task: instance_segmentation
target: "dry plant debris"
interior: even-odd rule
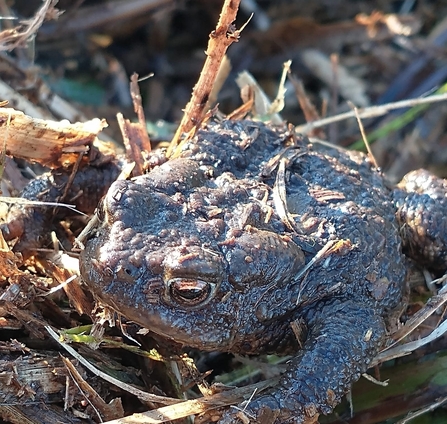
[[[69,166],[73,164],[78,156],[87,153],[100,132],[108,125],[105,121],[97,118],[87,122],[72,124],[68,122],[57,122],[33,118],[20,111],[9,108],[0,108],[0,139],[4,141],[4,152],[8,155],[32,162],[36,162],[51,169]]]
[[[191,133],[191,130],[199,128],[204,118],[207,111],[205,109],[208,103],[213,87],[226,52],[228,48],[233,42],[237,42],[239,38],[241,30],[236,30],[233,25],[239,8],[240,0],[225,0],[220,17],[215,30],[210,35],[209,42],[206,54],[207,57],[200,75],[199,80],[193,90],[191,98],[185,109],[183,117],[168,149],[168,157],[176,148],[183,133]]]
[[[0,331],[26,333],[25,343],[12,340],[0,340],[1,396],[0,415],[11,422],[79,422],[76,417],[98,419],[99,414],[110,423],[165,422],[220,406],[236,403],[252,394],[254,390],[275,383],[275,379],[259,384],[212,395],[206,398],[186,401],[122,418],[126,412],[119,399],[126,399],[125,386],[117,379],[113,379],[114,390],[88,375],[81,365],[92,352],[70,350],[79,363],[56,355],[56,344],[44,347],[51,350],[44,352],[37,340],[48,340],[49,323],[68,328],[81,322],[80,315],[92,313],[93,302],[55,255],[45,259],[28,258],[27,263],[1,239],[0,258]],[[367,58],[375,66],[385,70],[391,90],[401,82],[416,81],[418,87],[425,87],[420,75],[434,63],[429,49],[440,46],[438,37],[445,32],[445,22],[439,22],[438,32],[417,41],[430,47],[419,61],[409,58],[408,52],[401,52],[394,58],[401,67],[408,65],[407,72],[393,74],[388,59],[396,51],[389,45],[380,42],[419,33],[421,15],[403,17],[384,13],[359,16],[357,20],[322,25],[313,18],[280,19],[266,31],[255,31],[247,34],[247,42],[243,41],[244,53],[253,51],[253,44],[258,48],[254,65],[255,82],[260,69],[280,71],[282,59],[293,57],[307,71],[298,76],[321,82],[343,97],[353,99],[357,106],[367,105],[378,92],[376,81],[365,67],[366,58],[351,52],[350,61],[356,66],[338,65],[338,81],[332,79],[330,53],[339,46],[356,46],[376,40],[380,52]],[[74,164],[84,152],[96,152],[97,136],[105,126],[105,120],[95,119],[77,124],[49,120],[47,111],[61,111],[60,103],[47,107],[56,97],[33,69],[21,69],[15,62],[7,78],[4,70],[9,59],[1,58],[0,85],[5,87],[2,96],[24,103],[13,103],[16,108],[0,108],[0,140],[7,143],[5,151],[9,155],[56,169]],[[173,151],[183,135],[197,128],[207,116],[207,101],[214,87],[214,79],[229,45],[238,40],[240,32],[233,27],[238,2],[232,2],[233,6],[222,15],[217,29],[211,36],[202,80],[198,82],[172,145]],[[165,5],[173,6],[173,1],[149,1],[106,2],[116,8],[87,5],[74,11],[64,25],[42,26],[42,40],[48,40],[83,29],[102,28],[109,22],[119,21],[124,16],[131,19]],[[393,347],[379,356],[377,362],[405,355],[431,341],[445,330],[445,322],[437,314],[445,303],[445,294],[441,293],[420,309],[395,335],[399,339],[412,329],[418,336],[422,324],[436,318],[435,330],[420,341]],[[314,130],[338,123],[346,124],[338,133],[348,132],[354,125],[346,123],[348,118],[355,117],[355,112],[337,113],[340,109],[337,103],[331,117],[320,119],[321,113],[312,105],[320,103],[316,93],[307,94],[298,87],[300,104],[305,104],[306,123],[296,127],[296,131],[316,135]],[[0,49],[7,50],[26,45],[46,18],[58,18],[60,14],[54,7],[57,1],[46,0],[32,20],[24,21],[17,29],[0,32]],[[135,161],[142,159],[139,152],[149,150],[144,124],[143,103],[134,83],[132,92],[139,123],[135,124],[121,117],[122,130]],[[422,97],[428,89],[397,103],[391,95],[385,104],[358,109],[361,120],[383,116],[393,110],[446,101],[446,93]],[[403,138],[414,138],[427,127],[427,122],[444,122],[445,110],[433,109],[433,117],[425,116],[418,122],[413,133]],[[36,90],[39,105],[28,116],[22,113],[22,104],[33,107],[33,97],[26,97],[27,91],[10,76],[20,74],[26,85]],[[195,76],[200,66],[191,55],[189,68],[182,61],[174,62],[171,70],[177,78],[183,72]],[[248,88],[245,105],[233,116],[244,116],[259,98]],[[145,399],[166,405],[179,400],[158,394]],[[439,138],[445,145],[444,127],[434,127],[429,139]],[[32,406],[36,400],[50,406],[40,416]],[[66,106],[72,120],[83,113]],[[73,417],[59,408],[63,403],[73,411]],[[144,160],[137,165],[137,174],[145,170]],[[103,354],[101,359],[105,364],[113,355]],[[213,15],[212,5],[207,3],[203,7]],[[38,371],[40,379],[37,390],[35,375]],[[305,9],[311,14],[316,2]],[[445,397],[431,407],[439,406],[445,401]],[[354,94],[345,90],[346,85],[354,89]],[[103,376],[95,367],[92,374]],[[67,306],[62,299],[69,299],[71,307]],[[57,291],[55,284],[59,285],[64,295]],[[36,87],[29,81],[40,81]],[[276,74],[273,79],[276,90],[277,78]],[[304,46],[304,53],[295,53]],[[60,341],[64,349],[70,346]],[[416,42],[411,48],[420,48]],[[156,391],[162,390],[154,383]],[[390,82],[392,75],[397,82]]]
[[[58,19],[58,18],[62,12],[58,11],[54,6],[58,3],[59,0],[45,0],[39,11],[35,14],[34,18],[28,21],[22,21],[17,28],[16,26],[11,30],[4,30],[0,32],[0,50],[5,51],[10,51],[19,47],[23,47],[33,38],[34,38],[37,32],[45,20],[49,20]]]

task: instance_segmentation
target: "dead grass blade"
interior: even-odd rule
[[[358,114],[360,119],[372,118],[382,116],[388,113],[389,111],[399,109],[440,102],[447,100],[447,93],[443,93],[421,98],[411,99],[381,105],[358,109]],[[312,122],[296,127],[296,133],[306,134],[310,133],[313,129],[323,127],[333,123],[356,117],[356,113],[354,111],[350,111],[344,113]]]

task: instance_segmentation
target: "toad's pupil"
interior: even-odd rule
[[[177,292],[183,297],[187,299],[195,299],[200,296],[202,291],[201,289],[193,288],[191,289],[177,289]]]

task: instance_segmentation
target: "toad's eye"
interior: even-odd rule
[[[181,306],[190,307],[206,303],[211,297],[215,285],[204,281],[195,279],[174,278],[168,281],[169,294],[172,300]]]

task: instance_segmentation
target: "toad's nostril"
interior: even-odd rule
[[[129,263],[128,263],[123,266],[118,266],[115,273],[117,279],[121,281],[126,282],[133,283],[142,273],[141,268],[136,267]]]

